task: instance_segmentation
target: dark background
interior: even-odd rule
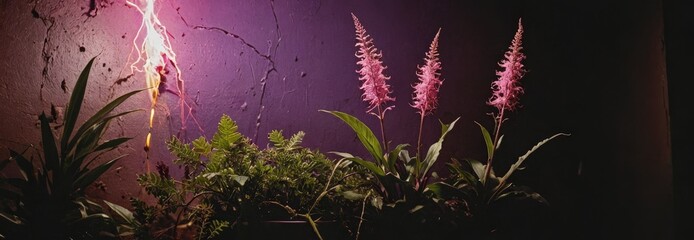
[[[460,115],[462,119],[446,140],[438,172],[444,172],[444,162],[451,157],[483,159],[483,143],[475,120],[491,129],[490,107],[485,105],[497,65],[513,36],[519,18],[523,18],[527,75],[521,80],[525,90],[519,110],[508,115],[502,152],[497,161],[497,172],[504,171],[513,160],[541,140],[558,132],[572,133],[572,137],[555,139],[526,161],[526,169],[516,173],[511,181],[532,187],[550,201],[552,212],[541,235],[554,239],[684,239],[692,212],[685,206],[692,201],[688,137],[687,124],[691,122],[690,91],[692,17],[682,0],[626,1],[452,1],[167,1],[158,8],[161,19],[175,38],[171,40],[188,83],[188,92],[204,133],[190,123],[183,137],[191,140],[199,135],[211,136],[222,113],[228,114],[239,123],[240,131],[264,146],[264,136],[272,129],[285,129],[285,133],[306,130],[305,146],[327,151],[363,152],[349,129],[317,109],[340,110],[355,115],[376,129],[377,120],[364,112],[367,105],[360,101],[354,53],[354,30],[349,12],[358,16],[384,56],[397,102],[387,117],[388,134],[395,143],[416,141],[417,114],[409,105],[416,69],[437,29],[442,28],[440,44],[444,83],[440,93],[440,108],[426,122],[425,142],[433,142],[438,132],[437,118],[448,123]],[[59,87],[64,79],[70,87],[89,58],[97,56],[85,112],[92,111],[113,96],[145,86],[138,75],[118,85],[114,82],[128,75],[128,54],[140,20],[136,11],[119,1],[97,1],[98,14],[89,17],[89,1],[20,1],[0,0],[0,113],[0,145],[13,148],[39,141],[35,116],[52,105],[63,106],[70,94]],[[118,120],[111,134],[136,137],[117,152],[131,155],[102,178],[107,190],[92,189],[90,195],[127,205],[127,197],[141,195],[134,176],[143,171],[143,143],[147,117],[145,113]],[[163,94],[155,124],[153,159],[170,162],[163,140],[180,132],[175,95]],[[150,101],[142,94],[124,108],[147,108]],[[218,31],[195,27],[220,27],[243,38],[244,42]],[[257,53],[271,56],[271,63]]]

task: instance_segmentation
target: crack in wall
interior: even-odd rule
[[[276,39],[274,47],[272,41],[268,40],[268,49],[266,55],[260,52],[257,47],[247,41],[240,35],[220,27],[211,26],[195,25],[190,24],[183,16],[180,12],[180,7],[175,8],[177,13],[186,26],[195,30],[202,30],[215,31],[238,40],[244,45],[249,48],[258,56],[266,60],[268,64],[267,68],[259,81],[260,85],[260,94],[259,98],[258,114],[256,118],[256,123],[253,141],[257,143],[259,129],[261,125],[262,114],[265,107],[263,103],[268,79],[270,74],[277,71],[276,65],[273,57],[276,53],[282,39],[281,31],[274,5],[274,0],[270,0],[270,6],[275,23]]]
[[[261,87],[261,92],[259,102],[259,112],[256,119],[256,126],[254,136],[254,142],[257,142],[258,134],[261,123],[262,115],[263,111],[265,107],[263,103],[264,98],[266,89],[266,80],[268,79],[269,75],[272,71],[276,71],[275,65],[273,61],[271,66],[272,67],[268,69],[263,77],[260,81]],[[274,6],[274,0],[270,0],[270,5],[275,23],[276,31],[275,30],[277,42],[274,49],[274,53],[272,55],[276,55],[276,53],[282,39],[282,37],[278,19]],[[268,51],[268,55],[271,56],[272,45],[269,41]]]
[[[50,66],[53,61],[52,55],[49,51],[49,47],[50,35],[51,31],[55,25],[55,18],[48,16],[44,16],[37,11],[36,8],[37,2],[32,9],[31,13],[33,17],[42,20],[42,23],[47,27],[41,52],[43,63],[42,75],[43,79],[40,85],[39,99],[43,102],[43,90],[45,86],[46,82],[50,80],[49,72],[50,70]]]

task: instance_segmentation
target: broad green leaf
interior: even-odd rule
[[[74,87],[69,101],[66,107],[64,123],[63,129],[63,133],[61,139],[61,149],[67,149],[68,141],[74,129],[84,97],[86,89],[87,82],[92,65],[96,57],[92,57],[81,73]],[[62,153],[63,156],[67,155],[66,153]]]
[[[45,162],[46,169],[53,170],[57,169],[60,163],[60,160],[56,144],[55,139],[47,118],[44,112],[39,117],[41,125],[41,131],[43,150]]]
[[[485,169],[485,165],[478,161],[473,159],[464,159],[468,162],[479,179],[483,178],[484,177]]]
[[[386,173],[379,167],[375,164],[375,163],[364,160],[358,157],[354,157],[352,158],[348,158],[346,159],[354,162],[364,167],[373,173],[379,176],[385,176]]]
[[[456,123],[460,118],[459,117],[449,124],[442,124],[442,133],[438,141],[430,146],[425,159],[422,163],[425,165],[425,168],[421,175],[422,176],[426,176],[428,172],[437,160],[440,153],[445,136],[453,129]]]
[[[395,164],[403,149],[409,146],[409,144],[400,144],[388,154],[387,159],[388,159],[386,169],[391,172],[396,173],[398,173]]]
[[[110,209],[114,211],[120,218],[126,222],[131,225],[136,225],[137,223],[136,219],[131,211],[119,205],[112,203],[108,201],[104,200],[104,201]]]
[[[494,154],[494,145],[493,143],[490,135],[486,128],[479,123],[475,121],[475,122],[480,128],[486,145],[487,151],[487,159],[492,159]]]
[[[384,176],[385,172],[374,163],[372,162],[366,161],[358,157],[356,157],[348,153],[340,152],[328,152],[334,154],[335,154],[345,159],[356,163],[366,168],[370,171],[374,173],[379,176]]]
[[[329,113],[336,117],[340,119],[353,129],[359,139],[366,149],[372,156],[377,163],[384,164],[383,153],[380,142],[378,140],[371,130],[362,122],[356,118],[346,113],[341,112],[337,111],[331,111],[321,110],[319,111]]]

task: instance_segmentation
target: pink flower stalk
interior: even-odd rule
[[[438,97],[437,97],[439,89],[442,84],[440,77],[441,64],[439,58],[439,54],[437,50],[440,31],[439,29],[432,42],[429,50],[426,54],[425,65],[419,67],[417,74],[419,81],[414,87],[413,107],[419,110],[418,112],[423,116],[431,114],[438,104]]]
[[[505,110],[514,111],[518,103],[519,96],[523,93],[523,89],[520,85],[519,81],[524,75],[526,71],[521,61],[527,57],[521,51],[523,28],[521,19],[519,19],[517,32],[516,32],[508,51],[504,55],[505,58],[498,64],[505,70],[496,72],[498,79],[492,83],[493,95],[487,104],[496,107],[499,111],[499,115],[495,115],[495,129],[493,146],[498,147],[500,136],[500,130],[504,121],[504,116]],[[491,172],[493,159],[493,154],[488,156],[488,160],[485,169],[485,173],[482,181],[484,184]]]
[[[361,88],[364,92],[362,96],[364,101],[369,103],[369,108],[367,112],[373,113],[373,109],[378,109],[378,117],[382,119],[384,111],[393,107],[380,108],[387,102],[396,100],[387,95],[391,93],[389,86],[385,81],[391,78],[383,73],[386,68],[381,61],[382,53],[374,46],[372,38],[367,34],[365,29],[356,16],[352,14],[356,31],[357,46],[358,50],[355,55],[360,60],[356,63],[362,67],[357,72],[361,75],[359,79],[363,82]]]
[[[516,108],[520,94],[523,94],[523,89],[520,85],[519,81],[524,75],[526,71],[521,61],[527,57],[521,52],[521,49],[523,29],[520,18],[518,24],[518,29],[516,33],[509,49],[504,56],[505,58],[498,64],[505,70],[501,71],[497,71],[498,80],[494,81],[492,84],[493,95],[487,104],[496,107],[502,113],[504,108],[512,111]]]
[[[417,149],[417,159],[419,159],[421,146],[422,132],[424,117],[432,112],[438,106],[438,93],[439,89],[442,84],[440,77],[441,64],[439,58],[439,54],[437,50],[438,46],[438,40],[441,28],[439,29],[432,42],[424,60],[425,60],[425,64],[423,66],[419,66],[417,74],[419,81],[414,87],[414,94],[413,98],[414,102],[412,106],[417,109],[420,114],[420,122]]]

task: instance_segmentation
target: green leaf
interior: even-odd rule
[[[459,117],[449,124],[442,124],[442,133],[438,141],[430,146],[425,159],[422,163],[425,165],[425,169],[420,176],[426,176],[428,172],[437,160],[440,153],[445,136],[453,129],[456,123],[460,118]]]
[[[490,135],[486,128],[484,127],[479,123],[475,121],[475,122],[480,128],[486,145],[487,151],[487,159],[492,159],[494,154],[494,145],[493,143]]]
[[[425,191],[429,191],[435,194],[437,197],[445,199],[450,199],[454,197],[458,197],[464,195],[459,189],[451,185],[444,182],[436,182],[431,184],[430,184],[426,187]]]
[[[485,169],[485,165],[478,161],[473,159],[465,159],[470,165],[477,176],[478,179],[480,179],[484,177]]]
[[[104,201],[110,209],[114,211],[120,218],[126,222],[131,225],[136,225],[137,223],[136,219],[131,211],[119,205],[112,203],[108,201],[104,200]]]
[[[272,130],[269,134],[269,136],[268,137],[270,142],[272,142],[275,148],[281,148],[286,145],[285,144],[286,139],[284,137],[282,133],[282,130]]]
[[[9,214],[9,215],[5,213],[1,212],[0,213],[0,223],[4,222],[2,221],[15,225],[23,225],[25,224],[18,216]],[[0,224],[1,225],[5,226],[5,224]]]
[[[87,172],[83,175],[76,179],[74,184],[74,188],[84,190],[87,186],[91,184],[110,168],[118,160],[125,156],[124,155],[100,165],[96,166],[93,170]]]
[[[498,196],[495,200],[496,201],[508,199],[509,200],[532,200],[543,205],[549,205],[548,201],[538,193],[530,191],[516,190],[512,191],[509,191],[502,194]]]
[[[97,146],[94,150],[96,153],[96,151],[107,150],[112,150],[116,148],[120,145],[132,139],[133,138],[125,137],[120,137],[122,138],[117,138],[109,140]]]
[[[77,120],[85,94],[87,82],[89,75],[91,67],[96,57],[92,57],[81,73],[74,87],[68,104],[66,107],[64,123],[63,132],[61,139],[61,149],[67,149],[68,141],[71,135]],[[63,155],[67,155],[64,152]]]
[[[241,134],[237,132],[238,128],[237,124],[226,114],[222,116],[218,125],[218,129],[212,139],[212,146],[217,149],[228,149],[232,147],[242,138]]]
[[[385,176],[385,172],[374,163],[372,162],[366,161],[358,157],[356,157],[348,153],[338,152],[329,152],[335,154],[348,160],[356,163],[366,168],[366,169],[379,176]]]
[[[30,185],[32,185],[36,182],[36,178],[34,174],[34,168],[31,162],[29,161],[20,154],[12,150],[10,150],[10,157],[16,161],[18,166],[21,173]]]
[[[400,154],[403,150],[405,148],[409,146],[409,144],[400,144],[388,154],[387,159],[387,164],[386,169],[391,172],[396,173],[398,173],[396,168],[395,165],[396,161],[400,155]]]
[[[41,125],[41,131],[43,150],[46,167],[49,170],[53,170],[57,169],[60,163],[60,160],[56,144],[55,139],[47,118],[44,112],[39,117]]]
[[[126,100],[135,94],[136,94],[146,89],[141,89],[139,90],[132,91],[121,96],[108,103],[98,111],[84,123],[82,125],[75,134],[74,138],[70,141],[68,145],[62,148],[62,155],[65,156],[72,150],[76,143],[87,130],[97,124],[101,122],[107,122],[114,118],[118,117],[135,112],[141,110],[134,110],[128,111],[110,116],[108,116],[112,111]]]
[[[290,151],[299,148],[301,143],[302,142],[306,132],[300,131],[296,133],[287,141],[285,148],[285,150]]]
[[[204,136],[202,136],[192,141],[193,149],[193,151],[201,155],[208,155],[212,150],[212,145],[208,142]]]
[[[356,118],[346,113],[341,112],[337,111],[331,111],[321,110],[319,111],[329,113],[336,117],[340,119],[352,128],[357,135],[359,139],[366,149],[372,156],[377,163],[382,164],[384,163],[383,153],[380,142],[378,140],[371,130],[362,122]]]
[[[539,149],[541,146],[555,138],[561,136],[570,136],[570,134],[562,133],[558,133],[554,135],[539,142],[529,150],[523,155],[519,157],[516,163],[512,164],[511,166],[505,175],[501,178],[500,182],[505,182],[512,174],[515,170],[519,168],[524,161],[535,151]]]

